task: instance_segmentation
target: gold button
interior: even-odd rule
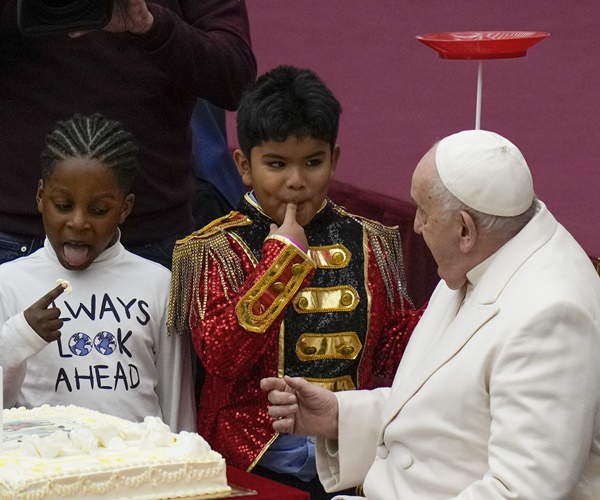
[[[353,295],[350,293],[346,292],[341,296],[340,303],[344,306],[348,306],[352,304],[353,300]]]
[[[295,263],[297,264],[293,264],[291,268],[291,273],[294,275],[298,275],[302,273],[303,272],[303,268],[301,264]]]
[[[285,289],[285,285],[283,283],[279,282],[275,282],[272,287],[275,292],[280,293]]]
[[[341,252],[335,252],[332,256],[332,263],[335,265],[339,265],[343,263],[345,259],[344,258],[344,254]]]
[[[307,309],[308,305],[308,300],[306,297],[302,297],[298,300],[297,304],[299,309],[303,310]]]
[[[312,346],[305,346],[302,351],[303,351],[304,354],[310,356],[315,354],[317,350],[316,347]]]
[[[338,350],[342,355],[347,356],[353,354],[355,349],[354,348],[354,347],[346,345],[344,345],[339,348],[338,349]]]

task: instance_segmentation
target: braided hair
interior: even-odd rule
[[[68,120],[58,122],[53,131],[46,137],[44,149],[41,154],[42,180],[47,181],[53,172],[56,162],[70,158],[83,158],[97,160],[106,165],[114,174],[120,189],[125,193],[130,192],[138,167],[138,149],[134,142],[133,135],[124,130],[120,122],[107,119],[98,112],[90,116],[76,114]]]

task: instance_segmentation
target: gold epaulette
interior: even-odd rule
[[[351,218],[363,226],[372,246],[374,256],[381,273],[382,278],[386,289],[388,303],[393,309],[394,305],[394,296],[396,291],[409,302],[406,283],[401,238],[397,226],[386,226],[377,221],[372,220],[350,213],[343,208],[330,201],[334,209],[340,214]]]
[[[200,238],[208,238],[216,233],[225,231],[231,228],[244,226],[252,223],[251,219],[247,216],[237,211],[231,211],[230,213],[214,220],[202,228],[192,233],[186,237],[177,241],[176,243],[176,247],[186,244],[188,241]]]
[[[251,224],[251,220],[241,213],[232,211],[227,215],[213,221],[203,228],[178,241],[173,251],[171,284],[167,324],[169,333],[189,331],[194,326],[193,322],[205,317],[208,295],[209,272],[211,261],[215,263],[225,297],[229,296],[229,290],[237,293],[244,281],[242,262],[230,246],[226,233],[228,229]]]

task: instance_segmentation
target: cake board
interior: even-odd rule
[[[209,500],[226,499],[244,497],[253,496],[257,496],[257,491],[250,489],[244,488],[231,483],[227,483],[231,487],[231,491],[227,493],[214,494],[210,494],[192,497],[187,497],[181,500]]]

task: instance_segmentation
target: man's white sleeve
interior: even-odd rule
[[[354,487],[362,484],[375,458],[378,441],[381,430],[381,416],[383,412],[383,408],[389,397],[390,388],[382,388],[369,391],[363,390],[347,391],[336,393],[339,408],[338,427],[338,441],[316,438],[316,461],[319,477],[326,491],[330,492]]]

